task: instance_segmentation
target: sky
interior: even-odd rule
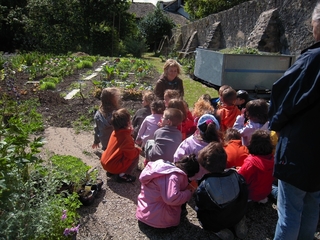
[[[151,3],[155,5],[156,7],[156,3],[160,0],[135,0],[132,2],[142,2]],[[164,2],[169,2],[173,0],[171,0],[161,0]]]

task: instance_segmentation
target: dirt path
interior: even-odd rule
[[[140,190],[140,183],[138,180],[133,184],[117,183],[111,178],[107,177],[103,169],[101,169],[99,158],[96,153],[91,147],[93,139],[92,133],[84,132],[76,135],[72,128],[55,128],[51,127],[46,129],[44,134],[46,143],[41,154],[46,158],[52,154],[69,155],[77,157],[83,160],[88,165],[99,169],[100,176],[104,182],[103,188],[98,194],[92,206],[81,206],[80,213],[82,217],[80,222],[81,226],[77,240],[88,239],[171,239],[218,239],[212,233],[202,230],[197,220],[193,199],[187,205],[188,215],[181,220],[181,224],[172,232],[160,230],[151,229],[138,223],[135,217],[136,203],[136,199]],[[268,202],[267,204],[250,206],[247,216],[247,222],[249,229],[249,235],[247,239],[272,239],[277,218],[276,211],[272,206],[272,202]],[[141,171],[136,170],[134,175],[138,178]]]

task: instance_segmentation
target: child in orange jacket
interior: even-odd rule
[[[222,104],[217,111],[217,115],[219,116],[220,120],[220,128],[222,132],[225,132],[228,128],[232,128],[236,120],[236,117],[241,114],[240,110],[238,108],[235,104],[237,95],[236,91],[233,88],[229,87],[223,91],[221,97]]]
[[[225,144],[224,148],[227,154],[227,168],[235,167],[237,168],[242,166],[244,161],[247,157],[249,154],[248,148],[246,146],[242,145],[241,136],[240,132],[238,130],[231,128],[230,128],[226,130],[226,131],[224,139],[225,140]]]
[[[135,181],[135,177],[130,175],[131,173],[138,164],[139,156],[141,149],[135,146],[134,141],[131,134],[132,132],[130,117],[130,113],[124,108],[122,108],[112,113],[111,123],[114,129],[110,137],[109,142],[106,149],[103,153],[100,161],[101,161],[102,166],[107,172],[112,174],[116,174],[116,180],[119,182],[131,182]]]

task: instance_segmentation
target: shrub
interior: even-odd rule
[[[144,52],[145,54],[146,50],[147,52],[148,46],[146,43],[146,39],[142,37],[138,37],[134,38],[127,38],[124,43],[125,45],[126,53],[131,54],[132,54],[133,57],[137,58],[141,58]]]

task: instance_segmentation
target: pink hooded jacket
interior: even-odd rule
[[[180,221],[181,205],[187,202],[192,196],[192,192],[187,189],[188,183],[188,178],[185,172],[175,166],[171,163],[163,160],[156,160],[158,161],[148,163],[141,173],[139,179],[141,183],[141,190],[137,200],[137,205],[136,216],[138,220],[150,226],[157,228],[166,228],[179,225]]]

